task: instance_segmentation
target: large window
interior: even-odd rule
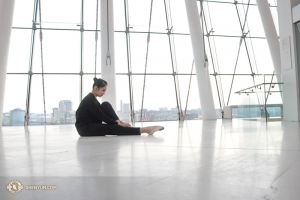
[[[3,119],[3,125],[23,125],[25,113],[29,112],[29,125],[44,124],[67,124],[75,122],[75,112],[82,98],[92,90],[92,86],[94,74],[101,77],[100,0],[16,0],[13,25],[8,63]],[[117,92],[117,114],[126,121],[159,121],[184,119],[189,120],[201,119],[201,109],[196,74],[193,62],[193,54],[184,1],[160,0],[149,0],[145,1],[135,0],[114,0],[115,49]],[[272,74],[274,69],[255,0],[239,0],[235,1],[223,0],[205,0],[197,1],[200,19],[203,27],[206,53],[209,61],[209,70],[211,77],[211,83],[217,116],[222,118],[222,108],[227,105],[237,105],[237,98],[233,92],[257,84],[262,74]],[[276,0],[268,1],[278,31]],[[95,38],[97,34],[99,39],[96,44]],[[42,42],[40,42],[40,32],[42,32]]]

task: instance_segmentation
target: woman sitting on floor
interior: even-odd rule
[[[133,127],[128,123],[121,121],[116,114],[114,110],[109,102],[103,102],[101,105],[95,97],[102,97],[105,93],[107,89],[107,84],[106,80],[94,78],[93,90],[82,100],[76,112],[76,121],[75,125],[78,132],[80,136],[94,136],[117,135],[139,135],[143,133],[147,133],[150,135],[157,131],[163,130],[165,128],[161,126],[137,127]],[[101,122],[107,123],[105,124]]]

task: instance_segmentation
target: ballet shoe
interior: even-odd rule
[[[151,126],[151,129],[149,135],[151,135],[155,133],[156,131],[160,131],[164,129],[164,127],[162,126]]]

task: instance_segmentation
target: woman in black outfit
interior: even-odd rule
[[[95,97],[102,97],[105,93],[107,89],[107,84],[106,80],[94,78],[93,90],[82,100],[76,112],[76,121],[75,125],[78,132],[80,136],[94,136],[117,135],[139,135],[143,133],[147,133],[151,136],[154,132],[165,129],[161,126],[140,127],[131,127],[130,123],[123,122],[119,119],[109,102],[103,102],[101,105]],[[105,122],[106,124],[101,123]]]

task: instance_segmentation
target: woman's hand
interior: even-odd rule
[[[124,122],[120,120],[117,120],[118,124],[119,125],[123,127],[130,127],[132,126],[128,123]]]

